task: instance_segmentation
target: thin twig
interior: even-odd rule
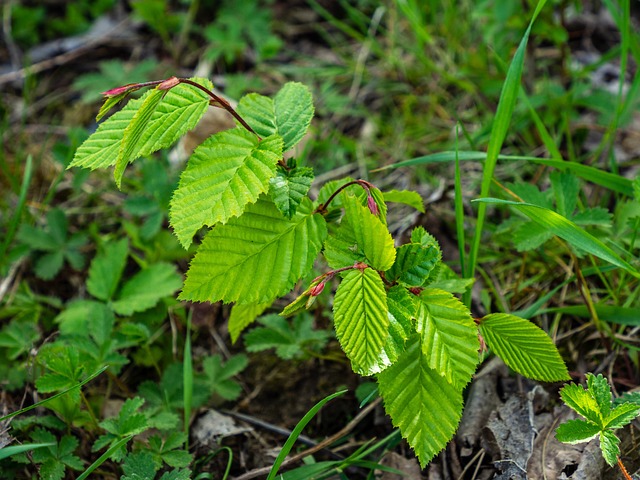
[[[377,399],[364,408],[358,415],[339,431],[316,445],[296,455],[289,457],[282,463],[281,468],[296,462],[307,456],[317,452],[327,447],[342,437],[346,435],[366,416],[380,403],[381,399]],[[252,470],[234,479],[235,480],[247,480],[268,474],[272,466],[268,466]]]

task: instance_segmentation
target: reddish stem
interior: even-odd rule
[[[197,88],[204,92],[212,98],[214,102],[218,103],[220,107],[227,111],[246,129],[250,132],[254,134],[259,140],[263,140],[261,138],[231,106],[226,100],[209,90],[205,87],[189,79],[184,78],[180,78],[179,81]]]
[[[625,480],[633,480],[631,476],[629,474],[619,456],[617,458],[617,463],[622,473],[625,478]]]
[[[320,204],[317,208],[315,212],[318,213],[326,213],[326,208],[337,195],[346,188],[352,185],[359,185],[368,192],[370,188],[374,188],[374,185],[369,182],[365,180],[360,179],[358,180],[350,181],[339,187],[327,200],[324,204]]]

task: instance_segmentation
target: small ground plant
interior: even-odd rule
[[[587,390],[576,384],[570,384],[564,387],[560,392],[561,397],[566,405],[582,416],[585,420],[577,419],[568,421],[559,426],[556,432],[556,438],[562,442],[572,444],[586,442],[598,436],[600,443],[600,448],[604,459],[611,466],[618,465],[625,479],[632,480],[620,457],[620,440],[613,431],[628,424],[640,414],[640,397],[636,394],[629,393],[613,401],[609,384],[602,375],[587,374]]]
[[[287,83],[273,98],[251,93],[241,99],[236,110],[214,93],[212,84],[205,78],[170,78],[165,80],[127,85],[105,92],[106,101],[98,115],[98,119],[133,91],[152,86],[140,99],[130,100],[122,109],[107,119],[78,149],[71,165],[94,169],[114,166],[115,183],[120,186],[128,163],[171,145],[196,124],[209,106],[227,109],[237,120],[237,127],[211,136],[194,151],[185,168],[170,203],[170,225],[181,244],[188,249],[201,230],[205,234],[191,262],[179,298],[186,301],[234,303],[228,327],[233,341],[258,317],[302,281],[307,288],[280,313],[285,318],[311,308],[323,290],[337,285],[333,299],[333,320],[337,337],[356,374],[375,377],[387,412],[416,453],[423,467],[444,447],[456,430],[463,408],[463,391],[478,367],[481,351],[480,334],[485,343],[514,370],[535,380],[554,381],[568,379],[567,370],[551,339],[533,323],[510,314],[492,314],[475,320],[466,306],[453,295],[464,291],[465,283],[443,264],[439,243],[422,226],[413,229],[409,242],[397,247],[386,223],[388,202],[422,204],[417,193],[408,191],[382,192],[367,180],[347,178],[323,184],[315,200],[308,195],[314,177],[312,169],[284,156],[304,137],[314,114],[311,92],[301,83]],[[313,264],[324,265],[324,273],[310,280]],[[251,345],[261,344],[255,335],[268,334],[268,328],[252,332]],[[273,327],[278,322],[270,319],[265,325]]]

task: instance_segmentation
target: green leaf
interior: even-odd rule
[[[108,432],[97,439],[92,448],[93,452],[99,451],[106,446],[115,447],[118,443],[131,436],[139,434],[148,429],[149,427],[146,416],[138,411],[144,403],[143,399],[139,397],[135,397],[126,400],[122,406],[117,416],[106,419],[98,424]],[[113,451],[109,457],[118,462],[124,458],[126,451],[123,444],[122,446]]]
[[[309,88],[301,83],[295,82],[287,82],[274,97],[275,116],[279,135],[283,138],[284,142],[283,152],[285,152],[291,149],[300,141],[307,131],[314,114],[313,100]]]
[[[399,428],[403,436],[415,451],[423,469],[438,452],[444,448],[455,432],[461,417],[463,402],[461,389],[457,388],[451,384],[438,372],[429,367],[429,359],[425,356],[418,336],[415,335],[409,340],[405,351],[396,362],[378,375],[379,390],[384,402],[386,411],[391,417],[394,426]]]
[[[162,90],[153,89],[150,95],[146,96],[142,104],[134,115],[131,121],[124,131],[121,143],[119,148],[114,171],[114,179],[119,189],[121,185],[121,180],[127,165],[140,155],[141,145],[141,140],[157,107],[162,100],[166,92]]]
[[[120,480],[146,480],[155,478],[157,468],[154,463],[152,456],[148,451],[142,451],[128,454],[122,465],[123,475]]]
[[[438,289],[426,288],[417,298],[418,302],[418,309],[416,315],[416,331],[420,334],[423,353],[428,362],[430,368],[436,371],[457,388],[462,389],[470,380],[476,369],[480,347],[477,328],[467,308],[455,297],[449,293]]]
[[[110,96],[105,99],[104,102],[100,108],[98,113],[96,117],[96,122],[99,122],[112,108],[126,97],[130,92],[124,92],[115,96]]]
[[[240,100],[237,111],[261,137],[277,134],[282,137],[284,141],[283,152],[288,151],[300,141],[307,131],[314,113],[313,102],[311,92],[305,85],[295,82],[287,82],[272,100],[256,94],[249,94]]]
[[[68,388],[80,383],[85,366],[81,364],[79,354],[77,349],[70,346],[66,346],[55,344],[50,344],[49,348],[42,348],[39,353],[39,361],[45,365],[50,372],[43,375],[36,380],[36,387],[40,393],[48,393]]]
[[[278,356],[285,360],[303,356],[307,350],[316,350],[323,347],[331,334],[325,330],[313,330],[313,318],[308,315],[299,315],[293,319],[292,323],[287,322],[283,317],[274,314],[263,317],[258,321],[265,327],[256,328],[245,335],[244,339],[247,351],[254,352],[275,348]]]
[[[33,451],[32,456],[33,462],[41,464],[39,477],[43,480],[59,480],[63,478],[67,466],[75,471],[83,469],[83,464],[79,457],[73,454],[79,443],[76,437],[68,435],[63,436],[57,443],[55,436],[46,430],[38,428],[31,435],[32,440],[41,443],[53,443],[53,445],[45,448],[38,449]]]
[[[89,269],[89,275],[87,281],[87,289],[90,294],[96,298],[106,302],[112,298],[116,290],[126,263],[128,255],[128,243],[126,239],[107,243],[103,247],[102,251],[98,253],[91,263]]]
[[[194,234],[202,227],[226,222],[233,217],[241,215],[248,204],[256,202],[260,194],[268,191],[270,178],[276,174],[276,164],[282,156],[282,139],[277,136],[271,136],[261,141],[241,127],[221,132],[209,138],[195,150],[182,174],[178,185],[170,204],[170,221],[177,237],[185,248],[190,245]]]
[[[354,265],[352,260],[363,261],[373,268],[380,271],[386,271],[392,266],[395,259],[396,253],[391,235],[385,225],[365,207],[361,204],[357,197],[343,192],[342,199],[345,210],[345,215],[335,236],[330,236],[325,246],[325,257],[330,266],[335,269]]]
[[[156,108],[139,142],[138,155],[148,155],[162,148],[167,148],[181,136],[196,125],[208,107],[210,98],[205,92],[185,84],[180,84],[165,92],[164,99]],[[98,128],[77,150],[73,160],[67,168],[78,166],[94,169],[107,167],[116,163],[123,138],[123,134],[143,103],[155,90],[149,90],[139,99],[130,100],[123,108],[101,124]],[[191,78],[196,82],[210,90],[214,87],[207,79]]]
[[[182,280],[172,264],[164,263],[156,263],[140,271],[125,283],[116,300],[111,302],[111,306],[116,313],[120,315],[129,315],[149,309],[156,305],[162,298],[173,295],[182,285]]]
[[[313,214],[311,202],[307,200],[302,202],[295,216],[290,220],[283,218],[273,203],[262,197],[254,204],[250,205],[242,216],[231,220],[225,225],[218,226],[208,233],[191,263],[180,299],[195,301],[254,303],[266,303],[288,292],[298,280],[310,270],[326,235],[326,222],[320,214]]]
[[[383,197],[386,202],[390,202],[401,203],[410,206],[423,213],[425,213],[424,202],[420,194],[414,191],[406,190],[394,190],[396,189],[387,192],[383,192]]]
[[[387,293],[387,299],[389,312],[399,323],[402,327],[404,331],[403,338],[406,340],[414,331],[413,322],[417,309],[416,297],[408,292],[403,286],[393,286]]]
[[[441,252],[435,245],[424,246],[414,243],[403,245],[397,249],[396,258],[394,264],[385,274],[388,281],[398,281],[408,286],[422,286],[427,281],[434,270],[441,260]]]
[[[595,237],[591,235],[566,218],[551,210],[534,205],[525,203],[503,200],[492,198],[484,198],[473,201],[497,204],[509,205],[514,207],[526,215],[535,222],[545,227],[556,235],[563,239],[573,246],[626,270],[634,276],[640,279],[640,273],[632,266],[611,249]]]
[[[378,273],[370,268],[353,270],[346,273],[335,294],[333,310],[334,314],[334,321],[337,337],[345,353],[352,363],[353,370],[361,375],[372,375],[383,370],[391,364],[386,357],[381,357],[382,350],[389,335],[388,328],[389,324],[387,300],[384,285]]]
[[[604,428],[613,429],[621,428],[628,424],[640,415],[640,406],[632,403],[626,403],[618,406],[611,411],[605,418],[603,422],[604,424]]]
[[[66,308],[59,315],[55,317],[54,322],[58,324],[62,335],[71,336],[71,335],[88,337],[90,332],[95,333],[94,325],[113,325],[115,320],[113,311],[104,303],[93,300],[75,300],[66,304]]]
[[[604,458],[607,463],[611,466],[616,466],[618,458],[620,454],[620,447],[619,449],[620,440],[612,431],[606,430],[600,433],[600,447]]]
[[[577,205],[578,196],[580,191],[580,183],[577,177],[568,172],[554,172],[550,174],[550,178],[556,202],[557,212],[561,215],[567,217],[571,217]]]
[[[596,399],[587,391],[582,386],[571,383],[572,384],[565,385],[560,391],[560,395],[563,401],[566,405],[591,422],[596,424],[602,427],[603,419]]]
[[[556,431],[556,436],[557,440],[564,443],[573,444],[585,442],[589,441],[599,435],[601,431],[600,427],[592,422],[576,419],[574,420],[569,420],[558,427]]]
[[[130,100],[121,110],[113,115],[101,124],[98,128],[76,151],[73,159],[67,168],[79,166],[92,169],[105,168],[112,165],[116,162],[122,139],[125,130],[131,121],[144,100],[150,95],[152,91],[148,91],[139,99]]]
[[[45,254],[39,257],[35,263],[35,267],[34,270],[37,277],[46,280],[52,280],[60,271],[64,262],[64,255],[62,251],[58,251]]]
[[[611,389],[606,378],[602,374],[594,375],[590,373],[586,374],[587,385],[587,390],[592,397],[596,400],[600,414],[604,418],[608,416],[611,409],[612,399]]]
[[[277,176],[270,178],[270,188],[269,192],[272,199],[276,206],[286,218],[291,218],[296,212],[297,208],[302,200],[306,195],[312,183],[314,177],[313,173],[313,169],[306,167],[295,168],[287,172],[278,171]]]
[[[538,380],[550,382],[570,379],[566,366],[552,340],[544,331],[529,321],[510,314],[491,314],[484,317],[480,324],[480,330],[487,344],[510,368],[527,377]]]
[[[240,385],[231,378],[242,371],[248,365],[248,358],[244,355],[237,355],[233,356],[223,365],[220,355],[214,355],[206,358],[203,362],[203,368],[207,382],[207,386],[211,395],[215,393],[226,400],[236,400],[242,391]]]
[[[7,355],[8,359],[14,361],[23,354],[28,352],[40,338],[40,333],[37,324],[31,321],[21,321],[13,319],[9,324],[4,326],[0,332],[0,347],[7,349]]]
[[[232,343],[235,343],[244,329],[248,326],[270,306],[271,306],[271,302],[266,303],[244,304],[234,305],[231,311],[228,322],[228,328]]]

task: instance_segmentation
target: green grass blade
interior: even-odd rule
[[[319,402],[307,412],[304,417],[300,420],[285,443],[277,457],[268,475],[267,480],[274,480],[280,467],[304,428],[308,423],[326,403],[335,398],[344,394],[348,390],[342,390],[326,397]]]
[[[78,475],[77,480],[84,480],[95,470],[103,463],[116,451],[131,440],[134,435],[129,435],[114,444],[79,476]]]
[[[481,189],[481,197],[488,196],[497,160],[511,120],[520,86],[521,79],[527,42],[534,22],[547,0],[539,0],[528,27],[513,58],[504,83],[491,132],[483,174]],[[474,277],[478,253],[482,235],[484,221],[486,213],[486,204],[481,203],[478,210],[475,232],[472,242],[467,266],[466,277]],[[467,304],[470,300],[470,292],[464,295]]]
[[[601,170],[597,168],[573,162],[565,161],[562,157],[542,158],[529,156],[509,155],[499,155],[498,159],[504,161],[526,161],[551,167],[563,171],[570,171],[585,180],[604,187],[615,192],[629,196],[633,196],[633,190],[632,181],[619,175]],[[444,151],[437,153],[414,158],[386,166],[379,170],[436,163],[443,163],[456,162],[456,151]],[[476,161],[483,160],[487,157],[487,153],[479,151],[457,152],[458,160],[463,161]]]
[[[32,176],[33,172],[33,165],[32,156],[28,155],[26,160],[22,183],[19,194],[18,202],[15,208],[14,213],[9,223],[3,242],[0,246],[0,259],[5,259],[5,255],[13,239],[20,222]]]
[[[36,408],[75,389],[83,386],[98,376],[110,367],[106,365],[96,371],[84,380],[79,383],[45,399],[34,404],[7,415],[0,417],[0,422],[5,420],[16,416]]]
[[[456,234],[458,242],[460,267],[463,274],[466,270],[465,265],[465,243],[464,220],[464,207],[463,203],[461,179],[460,162],[458,147],[458,124],[456,127],[455,150],[455,208],[456,230]]]
[[[6,447],[0,449],[0,460],[7,458],[20,453],[44,447],[53,446],[57,444],[53,443],[39,443],[37,444],[25,444]]]
[[[640,326],[640,308],[626,307],[622,307],[610,305],[604,305],[596,304],[594,306],[600,320],[609,323],[630,326]],[[558,313],[586,318],[591,318],[592,314],[585,305],[569,306],[544,309],[538,313]]]
[[[187,317],[187,325],[185,343],[183,358],[183,394],[184,418],[185,448],[188,452],[189,444],[189,423],[191,415],[191,410],[193,394],[193,369],[191,345],[191,323],[193,310],[190,311]]]
[[[588,233],[571,221],[555,212],[546,208],[531,204],[493,198],[482,198],[473,201],[478,202],[513,206],[532,220],[566,241],[571,245],[623,269],[627,271],[637,278],[640,278],[640,272],[622,258],[610,248],[598,239]]]

